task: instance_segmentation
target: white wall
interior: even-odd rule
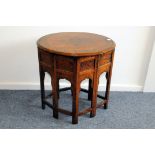
[[[155,92],[155,42],[154,40],[154,45],[152,51],[151,58],[149,66],[147,75],[144,87],[144,92]]]
[[[82,31],[98,33],[102,35],[105,35],[113,39],[116,43],[116,48],[114,64],[111,90],[139,91],[143,89],[145,78],[147,71],[148,63],[151,52],[147,50],[150,45],[149,41],[150,39],[151,27],[88,27],[63,27],[57,26],[59,27],[0,27],[0,89],[39,89],[39,83],[38,60],[36,43],[37,39],[43,35],[50,33],[66,31]],[[100,84],[100,89],[103,89],[104,85],[104,80],[101,79]],[[48,86],[49,79],[47,79]],[[65,83],[62,84],[65,85]]]

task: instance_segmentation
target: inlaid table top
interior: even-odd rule
[[[107,37],[100,35],[91,33],[79,32],[63,32],[61,33],[57,33],[51,34],[44,36],[37,41],[37,43],[38,47],[51,53],[68,56],[80,56],[97,55],[114,49],[115,48],[115,44],[114,41]]]

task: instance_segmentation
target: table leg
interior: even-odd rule
[[[90,117],[94,117],[96,115],[96,111],[97,97],[98,86],[98,82],[99,78],[97,72],[99,63],[98,62],[99,58],[98,55],[95,59],[95,69],[94,67],[95,71],[93,75],[92,86],[92,94],[91,107],[92,109],[90,113]]]
[[[92,100],[92,96],[93,90],[92,85],[92,81],[93,80],[89,79],[88,92],[88,99],[89,101]]]
[[[78,84],[73,84],[75,85],[72,85],[73,94],[72,101],[72,124],[77,124],[78,123],[78,119],[79,105],[79,93],[80,93]]]
[[[73,88],[71,86],[71,94],[73,97]]]
[[[105,99],[106,101],[104,105],[104,109],[107,109],[108,107],[109,97],[110,91],[111,77],[112,70],[110,67],[110,69],[107,73],[106,71],[106,75],[107,81],[106,86]]]
[[[44,85],[45,73],[42,68],[41,66],[39,67],[40,71],[40,83],[41,97],[42,109],[45,109],[45,102],[44,104],[45,96],[45,90]]]
[[[92,95],[91,106],[92,110],[90,114],[90,117],[94,117],[96,114],[96,110],[97,98],[98,84],[98,79],[99,78],[93,80],[93,90]]]
[[[59,100],[59,79],[57,79],[57,96]]]
[[[58,93],[57,92],[58,88],[56,87],[58,87],[57,83],[57,79],[58,78],[54,77],[51,82],[53,90],[53,116],[54,118],[58,118]]]

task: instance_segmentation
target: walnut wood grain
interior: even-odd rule
[[[107,37],[101,35],[89,33],[79,32],[62,32],[64,33],[60,33],[50,34],[45,36],[39,39],[37,42],[38,47],[47,51],[51,53],[62,55],[71,56],[79,56],[98,55],[102,53],[106,53],[106,52],[114,49],[115,48],[115,44],[114,41]]]

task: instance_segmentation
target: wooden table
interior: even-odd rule
[[[72,123],[77,125],[78,121],[78,116],[82,115],[86,113],[90,112],[90,117],[94,117],[96,114],[96,108],[101,107],[107,108],[108,104],[110,87],[110,83],[111,79],[113,62],[114,57],[115,43],[111,39],[104,36],[99,35],[90,33],[74,32],[65,32],[61,33],[50,34],[45,36],[41,38],[37,41],[39,62],[40,75],[41,97],[42,105],[42,109],[45,109],[45,105],[47,105],[53,109],[53,117],[58,118],[58,114],[59,112],[73,116],[72,117]],[[62,91],[68,90],[70,89],[72,93],[72,111],[68,111],[64,109],[59,108],[58,102],[59,96],[59,92]],[[52,93],[53,97],[53,105],[46,100],[44,84],[45,72],[49,73],[51,77]],[[79,111],[79,92],[81,91],[88,92],[88,98],[91,102],[91,107],[83,110],[84,111]],[[97,94],[98,86],[99,82],[99,78],[102,73],[106,73],[106,80],[107,78],[105,96],[101,96]],[[71,82],[71,87],[60,89],[59,86],[59,79],[66,79]],[[80,84],[84,79],[89,79],[89,85],[88,90],[80,88]],[[104,100],[100,103],[96,103],[98,97]]]

